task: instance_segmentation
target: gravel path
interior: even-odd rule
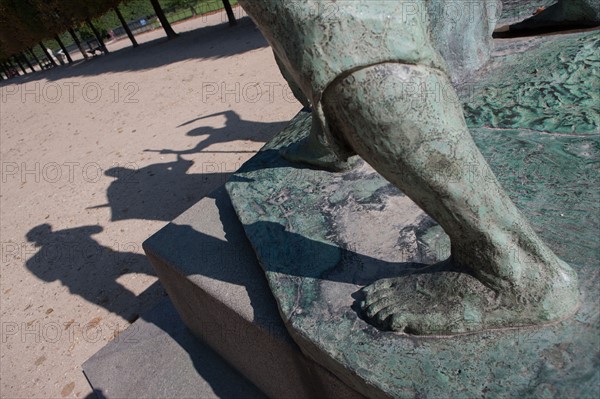
[[[0,311],[2,332],[0,397],[7,398],[87,397],[92,393],[81,371],[81,364],[108,342],[115,339],[134,320],[165,296],[140,246],[145,239],[218,186],[269,139],[300,109],[279,73],[266,42],[247,17],[234,29],[226,26],[224,12],[175,25],[181,37],[168,42],[160,29],[137,37],[142,45],[134,50],[126,39],[109,45],[111,54],[73,65],[26,76],[0,84],[0,141],[1,171],[0,200],[1,242]]]

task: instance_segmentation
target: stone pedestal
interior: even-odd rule
[[[591,32],[555,38],[538,38],[496,43],[496,56],[475,82],[459,88],[471,133],[492,168],[517,206],[525,213],[538,233],[579,274],[582,306],[574,317],[549,326],[484,332],[446,338],[413,336],[381,331],[362,319],[356,305],[360,288],[378,279],[395,275],[405,262],[433,263],[449,256],[449,239],[438,225],[409,199],[365,165],[346,173],[333,174],[290,163],[281,157],[281,151],[309,134],[311,114],[301,112],[286,129],[230,179],[226,190],[218,189],[146,241],[144,247],[183,322],[197,337],[267,396],[274,398],[455,397],[598,397],[597,355],[600,320],[598,309],[599,253],[597,233],[599,224],[597,91],[589,91],[584,84],[595,80],[598,39]],[[473,164],[473,179],[486,179]]]
[[[195,205],[144,243],[144,247],[171,299],[145,315],[83,365],[84,371],[98,398],[151,397],[200,398],[335,398],[360,399],[365,398],[351,389],[326,369],[305,357],[289,335],[281,319],[274,299],[225,191],[221,188]]]
[[[192,332],[269,397],[278,398],[360,398],[363,397],[341,382],[327,370],[304,356],[287,332],[279,314],[277,306],[254,254],[224,190],[220,188],[210,197],[204,199],[145,242],[144,248],[176,309]]]
[[[442,228],[405,195],[365,164],[345,173],[332,173],[285,160],[281,155],[307,136],[311,127],[311,114],[303,113],[230,178],[226,186],[235,209],[268,280],[287,328],[304,353],[361,393],[371,398],[504,397],[594,397],[599,395],[597,357],[600,328],[598,283],[600,276],[598,161],[599,157],[598,91],[587,88],[586,82],[597,82],[592,65],[598,65],[598,37],[594,31],[553,37],[533,38],[496,43],[496,56],[474,83],[459,88],[472,137],[508,194],[549,247],[578,273],[581,306],[574,316],[551,325],[492,330],[450,337],[420,336],[384,331],[368,323],[360,309],[361,289],[382,278],[400,275],[418,263],[434,264],[450,257],[450,240]],[[474,183],[491,178],[476,161],[469,165]],[[511,250],[519,262],[523,255],[517,246]]]
[[[83,370],[98,399],[125,398],[193,398],[212,399],[227,398],[266,399],[265,395],[255,386],[237,372],[205,344],[198,340],[185,326],[170,301],[167,299],[144,315],[115,339],[83,364]]]

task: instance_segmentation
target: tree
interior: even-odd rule
[[[93,25],[92,20],[101,16],[107,15],[98,26],[100,31],[114,27],[118,20],[123,26],[134,46],[138,45],[127,25],[126,19],[138,19],[142,17],[147,18],[153,14],[157,16],[168,38],[172,39],[178,36],[167,19],[161,5],[158,0],[128,0],[124,2],[120,0],[0,0],[0,61],[5,60],[35,46],[44,40],[53,39],[57,41],[62,50],[67,53],[59,35],[68,32],[86,60],[88,56],[82,47],[75,30],[81,28],[83,33],[89,27],[91,37],[94,30],[101,46],[105,48],[101,35]],[[195,13],[193,6],[198,0],[162,0],[165,5],[177,7],[191,7]],[[231,25],[235,25],[235,19],[229,0],[222,0]],[[117,20],[112,13],[106,14],[110,10],[115,10]],[[122,3],[121,8],[116,8]]]
[[[237,23],[233,10],[229,1],[230,0],[222,0],[225,9],[227,14],[230,26],[233,26],[237,24]]]
[[[0,46],[5,57],[13,55],[28,47],[33,46],[47,35],[47,31],[43,23],[39,10],[33,6],[30,0],[0,0]]]
[[[137,47],[139,45],[138,44],[126,21],[125,20],[118,7],[119,6],[115,6],[114,9],[115,13],[117,16],[124,29],[125,30],[128,37],[132,43],[133,47]]]
[[[86,61],[89,57],[82,47],[81,43],[73,28],[70,28],[69,27],[68,32],[75,43],[79,50],[82,54],[85,60],[86,58]]]
[[[127,20],[136,20],[142,17],[148,17],[154,14],[154,9],[151,3],[147,0],[128,0],[120,4],[119,8],[123,16]]]
[[[27,72],[23,65],[19,59],[19,57],[15,55],[14,57],[13,55],[13,59],[20,68],[25,76],[27,74]]]
[[[66,57],[69,63],[72,63],[73,61],[69,53],[63,43],[58,34],[56,36],[55,34],[55,39],[59,45],[62,51]]]
[[[35,72],[35,70],[33,66],[29,60],[29,59],[25,53],[22,52],[18,54],[18,58],[19,56],[24,62],[25,60],[26,65],[29,67],[32,72]]]
[[[167,19],[158,1],[159,0],[150,0],[156,14],[169,40],[173,39],[178,37],[178,35],[173,29]]]
[[[40,68],[41,71],[43,69],[42,65],[40,61],[32,49],[30,47],[26,49],[31,55]]]
[[[90,28],[94,34],[103,53],[106,54],[108,53],[108,50],[105,45],[104,42],[102,35],[96,28],[93,24],[90,18],[87,18],[85,21],[86,23]]]
[[[54,66],[56,66],[57,65],[54,59],[44,44],[43,44],[40,40],[39,45],[43,52],[46,56],[50,63]]]
[[[36,44],[43,40],[52,38],[81,23],[86,18],[94,17],[106,11],[108,7],[120,1],[113,0],[4,0],[0,0],[0,47],[7,56],[13,55]]]

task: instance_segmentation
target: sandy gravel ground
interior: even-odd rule
[[[144,240],[226,180],[228,176],[283,127],[300,108],[279,74],[268,45],[247,17],[236,28],[229,28],[222,13],[175,25],[181,36],[172,42],[165,39],[162,30],[138,36],[141,47],[133,49],[127,39],[109,45],[109,55],[0,83],[1,227],[0,315],[2,328],[0,397],[9,398],[86,397],[92,393],[79,366],[129,325],[134,319],[160,301],[165,295],[140,247]]]

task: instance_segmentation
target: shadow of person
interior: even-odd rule
[[[140,168],[133,164],[115,167],[106,170],[104,174],[115,179],[110,185],[107,190],[108,203],[91,207],[86,209],[95,209],[107,207],[111,208],[111,221],[134,219],[170,221],[183,212],[218,186],[224,184],[230,171],[220,173],[220,165],[213,163],[206,163],[201,166],[204,171],[217,173],[188,174],[189,169],[194,165],[193,161],[184,159],[178,155],[176,161],[154,164]]]
[[[101,226],[86,226],[56,231],[48,224],[41,224],[31,229],[26,235],[27,240],[39,249],[25,264],[29,271],[45,282],[59,281],[68,288],[69,292],[82,298],[130,321],[136,319],[143,304],[153,303],[164,295],[162,287],[156,282],[138,296],[118,282],[120,276],[131,273],[156,275],[146,257],[140,254],[139,246],[134,243],[117,243],[114,248],[101,245],[91,237],[103,231]]]
[[[209,147],[214,144],[229,142],[239,140],[243,140],[264,143],[270,140],[273,136],[284,128],[290,121],[268,123],[243,120],[235,111],[229,110],[195,118],[180,125],[177,128],[190,125],[198,121],[220,116],[224,116],[226,120],[224,128],[215,128],[208,126],[203,126],[192,129],[185,135],[193,137],[204,136],[208,137],[201,141],[193,148],[185,150],[164,149],[160,150],[147,149],[146,152],[157,152],[161,154],[171,154],[184,155],[204,152],[215,153],[240,153],[249,152],[254,153],[257,151],[204,151]]]

